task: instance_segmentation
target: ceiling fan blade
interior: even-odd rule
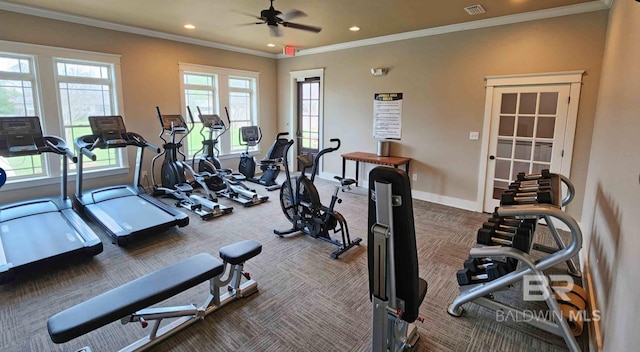
[[[286,27],[303,30],[318,33],[320,32],[322,28],[320,27],[311,26],[289,22],[283,22],[282,25]]]
[[[302,11],[295,9],[292,10],[286,13],[278,15],[278,17],[284,21],[288,21],[293,20],[293,19],[307,16],[307,14]]]
[[[263,19],[259,17],[254,14],[252,14],[236,10],[233,10],[231,11],[242,15],[248,16],[259,20],[261,20]]]
[[[248,23],[238,24],[235,26],[249,26],[259,24],[263,24],[266,22],[250,22]]]
[[[278,26],[268,25],[269,28],[272,36],[277,37],[281,37],[282,35],[280,28]]]

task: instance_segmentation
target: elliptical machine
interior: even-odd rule
[[[156,107],[157,115],[161,125],[161,130],[159,136],[163,141],[163,151],[152,159],[152,179],[154,196],[163,195],[171,195],[179,201],[175,205],[187,209],[195,213],[205,220],[231,213],[233,209],[217,203],[217,199],[209,189],[206,180],[208,175],[197,173],[185,162],[186,156],[180,149],[183,141],[188,135],[190,131],[181,115],[161,115],[160,108]],[[186,171],[190,174],[195,182],[202,187],[207,198],[193,194],[193,186],[186,180]],[[156,182],[154,171],[156,160],[164,155],[164,159],[161,168],[161,187]],[[169,141],[164,138],[165,131],[170,137]],[[182,161],[177,158],[179,153],[182,157]],[[183,135],[177,140],[179,134]]]
[[[286,217],[293,224],[292,228],[284,231],[274,230],[275,234],[281,237],[285,235],[300,232],[306,233],[312,237],[326,241],[338,246],[338,249],[331,253],[331,258],[336,259],[343,253],[360,243],[362,239],[358,238],[351,240],[346,220],[340,213],[334,210],[335,203],[342,203],[337,195],[339,190],[356,183],[353,179],[334,177],[341,182],[335,189],[328,207],[321,204],[319,193],[314,184],[315,176],[318,169],[320,158],[325,154],[338,150],[340,146],[340,139],[330,139],[331,142],[337,143],[336,147],[325,148],[316,154],[315,159],[308,155],[300,155],[296,158],[302,163],[301,176],[291,177],[286,155],[293,144],[293,140],[288,141],[284,149],[284,164],[286,179],[281,187],[280,198],[281,207]],[[342,241],[334,239],[330,236],[330,231],[341,233]],[[305,172],[308,167],[311,167],[311,177],[307,177]]]
[[[268,151],[265,157],[258,164],[263,173],[259,179],[255,177],[256,162],[254,156],[249,152],[249,148],[257,145],[262,140],[262,134],[260,128],[256,126],[246,126],[240,128],[240,144],[246,146],[246,150],[241,155],[238,171],[246,177],[248,181],[263,185],[269,191],[280,189],[280,186],[275,181],[281,170],[280,165],[284,156],[284,148],[288,141],[284,136],[288,136],[289,132],[282,132],[277,134],[276,139]]]
[[[219,115],[215,114],[203,114],[198,106],[197,108],[199,118],[202,123],[202,127],[200,133],[203,138],[203,147],[195,153],[192,159],[192,165],[195,169],[196,159],[198,166],[197,172],[210,175],[209,179],[209,183],[215,186],[216,192],[219,196],[223,196],[239,203],[246,207],[252,206],[266,202],[270,198],[267,196],[261,196],[257,194],[255,190],[248,187],[241,182],[246,179],[245,176],[239,173],[233,173],[231,169],[221,168],[221,164],[217,156],[218,152],[217,145],[220,137],[229,130],[230,122],[229,116],[226,106],[225,109],[229,126],[225,125]],[[193,125],[194,120],[193,115],[189,107],[186,108]],[[203,130],[208,129],[208,136],[204,136]]]

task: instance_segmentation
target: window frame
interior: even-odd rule
[[[259,72],[233,69],[201,65],[185,63],[179,63],[179,75],[181,98],[181,110],[184,117],[188,120],[188,113],[186,110],[186,95],[184,79],[185,74],[194,74],[209,75],[214,77],[214,90],[213,103],[214,101],[213,113],[219,114],[225,123],[228,124],[227,117],[223,110],[225,106],[229,108],[230,94],[233,91],[237,91],[241,88],[233,88],[229,87],[229,78],[247,79],[253,81],[251,100],[251,123],[259,127],[258,101],[259,103]],[[220,137],[219,147],[220,151],[220,159],[225,159],[238,158],[244,150],[231,150],[231,130]],[[195,119],[197,122],[197,111],[195,106],[190,106]],[[260,153],[259,144],[255,147],[248,150],[251,152]],[[196,126],[192,132],[199,136],[199,127]],[[190,159],[194,155],[188,155]],[[186,149],[190,149],[187,144]]]
[[[56,60],[71,61],[112,65],[112,112],[117,115],[123,115],[124,107],[120,61],[121,55],[56,47],[0,40],[0,51],[3,55],[29,57],[33,58],[33,74],[35,78],[35,88],[34,105],[45,135],[55,135],[65,139],[64,127],[58,86]],[[43,176],[14,180],[8,179],[2,190],[13,190],[59,183],[61,174],[61,164],[62,158],[56,155],[45,155],[44,162],[46,169]],[[129,165],[127,153],[120,151],[120,166],[90,170],[86,170],[85,178],[95,178],[129,173]],[[69,147],[78,155],[72,140]],[[70,177],[75,174],[74,170],[69,170]]]

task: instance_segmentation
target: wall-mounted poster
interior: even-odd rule
[[[377,139],[401,139],[401,126],[403,93],[375,93],[374,96],[373,123],[373,137]]]

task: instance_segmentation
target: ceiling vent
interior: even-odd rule
[[[475,15],[482,14],[486,12],[482,5],[478,4],[479,5],[474,5],[466,7],[463,9],[470,15]]]

